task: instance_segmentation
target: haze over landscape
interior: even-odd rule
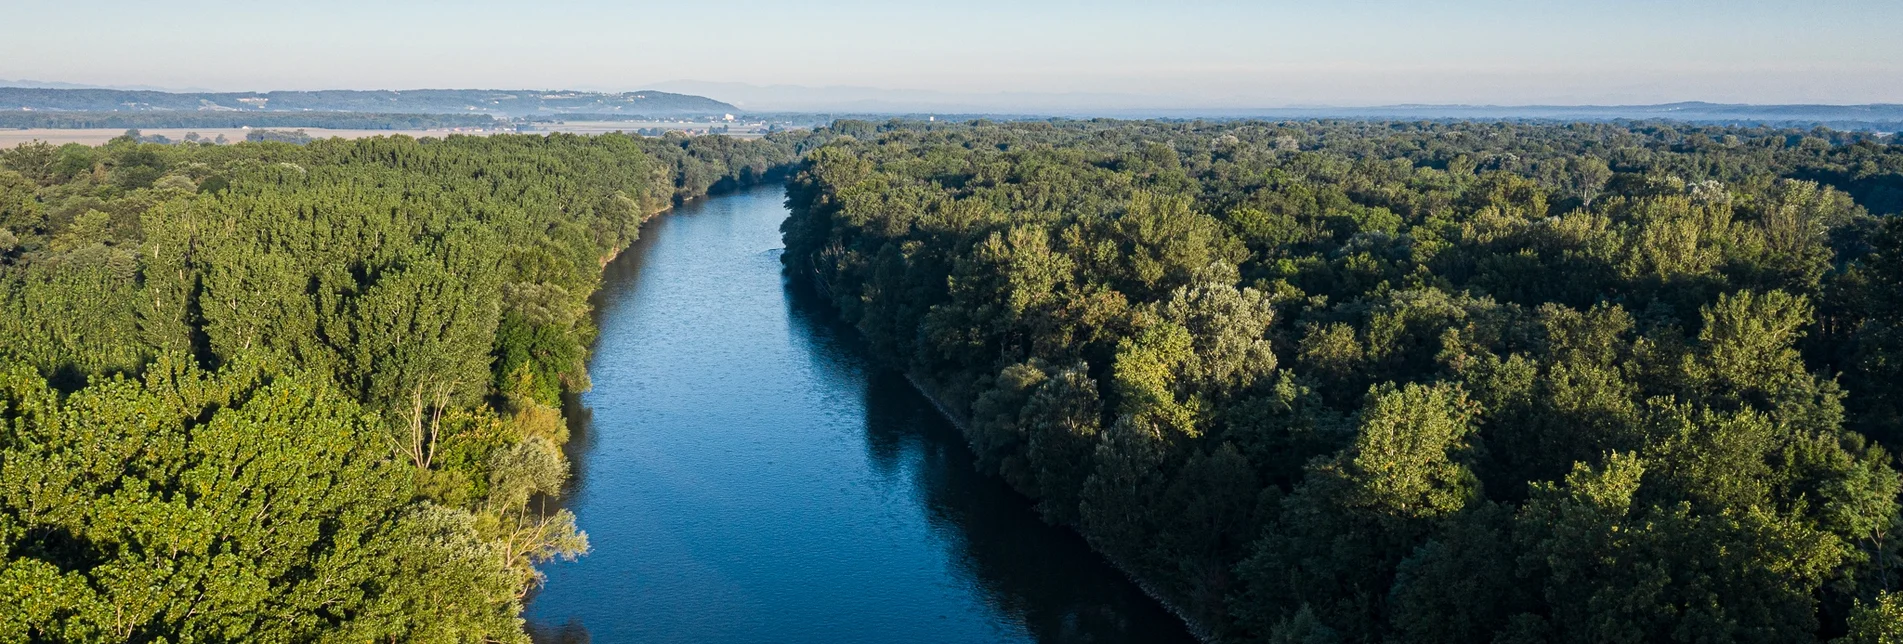
[[[799,4],[728,0],[687,4],[585,0],[529,5],[503,1],[268,3],[209,0],[171,4],[164,10],[129,0],[28,1],[9,4],[9,23],[43,27],[12,30],[0,44],[0,78],[87,84],[240,91],[329,89],[530,88],[617,91],[659,89],[701,94],[755,110],[835,110],[876,105],[940,110],[1220,109],[1431,103],[1490,104],[1644,104],[1695,100],[1736,103],[1903,103],[1903,4],[1878,0],[1774,1],[1560,2],[1356,0],[1332,3],[1196,0],[1185,2],[881,2],[842,0]],[[70,54],[75,40],[88,42],[85,56]]]

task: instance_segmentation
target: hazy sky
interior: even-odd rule
[[[447,1],[5,0],[0,3],[0,78],[225,90],[446,87],[632,89],[675,79],[761,84],[844,85],[957,92],[1079,92],[1146,96],[1160,107],[1423,103],[1619,103],[1700,100],[1735,102],[1903,102],[1903,0],[1558,1],[1520,0],[1302,2],[1203,0],[1155,1],[833,0],[799,3],[742,1]]]

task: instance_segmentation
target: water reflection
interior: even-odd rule
[[[603,313],[622,310],[631,297],[655,242],[668,224],[668,218],[655,218],[643,227],[637,240],[603,268],[601,287],[589,297],[591,317],[599,328]],[[570,438],[562,448],[571,466],[571,477],[564,486],[563,499],[572,499],[587,478],[587,471],[598,442],[593,427],[594,410],[582,401],[582,394],[564,393],[562,410]],[[579,630],[579,623],[570,623]],[[590,368],[595,367],[591,359]]]
[[[866,370],[864,429],[867,455],[880,471],[910,472],[932,525],[948,547],[961,576],[973,581],[993,608],[1021,623],[1036,642],[1045,643],[1148,642],[1194,642],[1178,621],[1089,548],[1076,532],[1044,523],[1028,500],[999,478],[981,473],[962,434],[900,374],[876,368]],[[797,327],[818,345],[862,356],[864,350],[853,331],[835,318],[817,294],[795,282],[787,286],[789,314]]]
[[[979,474],[961,436],[900,376],[868,367],[854,333],[838,324],[816,298],[779,278],[777,223],[785,214],[776,190],[719,197],[650,224],[641,243],[611,265],[595,305],[602,334],[590,363],[597,388],[570,406],[576,476],[569,502],[597,549],[579,562],[550,565],[548,586],[528,607],[536,642],[641,641],[724,642],[794,641],[873,642],[906,641],[1191,642],[1179,623],[1094,554],[1073,532],[1044,524],[1026,502],[999,479]]]
[[[531,621],[528,625],[528,630],[532,640],[537,644],[591,644],[592,638],[587,629],[577,620],[572,619],[559,626],[548,626]]]

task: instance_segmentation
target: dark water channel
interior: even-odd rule
[[[571,449],[577,477],[567,501],[595,548],[578,562],[549,564],[547,584],[527,609],[539,641],[735,643],[776,642],[1191,642],[1182,625],[1092,552],[1076,534],[1042,524],[1025,500],[995,478],[979,474],[958,432],[898,375],[869,368],[852,333],[781,277],[779,224],[786,214],[779,187],[715,197],[649,222],[639,243],[610,266],[596,303],[601,334],[588,367],[595,385],[570,413],[579,417]]]

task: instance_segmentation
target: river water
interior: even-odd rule
[[[600,335],[588,366],[595,386],[572,405],[575,479],[566,500],[595,549],[576,562],[547,564],[547,584],[530,602],[527,614],[538,641],[733,643],[804,642],[1190,642],[1182,625],[1097,556],[1074,533],[1042,524],[1027,502],[998,479],[978,473],[958,432],[898,375],[870,368],[852,333],[782,277],[778,225],[786,216],[781,188],[770,187],[710,198],[649,222],[639,243],[610,265],[596,303]]]

